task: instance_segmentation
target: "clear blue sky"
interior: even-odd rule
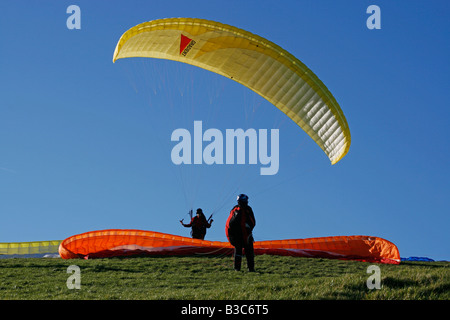
[[[450,180],[449,158],[450,110],[448,105],[450,42],[449,1],[234,1],[2,1],[0,5],[0,209],[0,242],[31,241],[61,239],[87,231],[111,228],[134,228],[189,236],[189,231],[177,222],[187,216],[188,209],[202,207],[207,216],[216,209],[213,225],[206,239],[225,241],[224,224],[238,192],[247,193],[256,216],[255,240],[263,240],[341,235],[368,235],[381,237],[396,243],[402,257],[425,256],[438,260],[450,260],[449,210]],[[302,130],[268,102],[237,83],[197,68],[160,60],[125,59],[112,63],[113,50],[122,33],[139,23],[167,17],[194,17],[218,21],[245,29],[273,41],[299,58],[321,79],[337,99],[347,118],[352,136],[351,150],[338,164],[331,166],[327,157]],[[183,127],[192,131],[193,120],[202,120],[204,128],[280,129],[280,169],[276,176],[259,176],[260,165],[235,166],[229,165],[177,167],[170,161],[171,131]],[[70,30],[66,28],[67,6],[77,4],[81,10],[81,30]],[[381,30],[368,30],[366,8],[373,3],[381,8]]]

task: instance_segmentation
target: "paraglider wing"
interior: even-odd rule
[[[62,241],[59,250],[59,254],[63,259],[84,258],[104,258],[122,256],[144,255],[148,256],[155,255],[159,256],[164,255],[186,256],[193,255],[232,255],[233,247],[227,242],[212,241],[195,239],[174,235],[150,231],[118,229],[105,230],[88,232],[70,237]],[[378,237],[362,236],[337,236],[303,239],[297,239],[266,241],[255,241],[254,246],[254,251],[256,255],[266,254],[277,255],[363,261],[372,262],[394,264],[400,263],[399,251],[393,243]]]
[[[119,256],[144,255],[181,255],[204,254],[231,254],[232,250],[231,246],[222,242],[201,240],[157,232],[140,230],[120,229],[106,229],[108,230],[93,231],[75,235],[64,240],[59,247],[59,254],[63,259],[82,258],[103,258]]]
[[[58,253],[58,249],[61,242],[61,240],[51,240],[47,241],[20,242],[0,243],[0,255],[41,255],[45,254]]]
[[[244,30],[231,26],[208,20],[187,18],[169,18],[142,23],[130,29],[123,34],[117,44],[113,58],[113,62],[121,58],[138,57],[156,58],[173,60],[197,66],[219,74],[238,82],[256,92],[278,108],[302,128],[322,149],[329,158],[333,165],[345,156],[349,149],[351,140],[349,128],[343,113],[336,100],[318,77],[299,60],[285,50],[268,40]]]

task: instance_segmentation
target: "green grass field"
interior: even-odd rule
[[[450,262],[404,262],[399,265],[387,265],[379,264],[381,284],[381,289],[367,289],[367,279],[372,275],[366,272],[371,263],[349,261],[271,256],[256,256],[256,273],[248,273],[244,267],[239,273],[232,269],[232,257],[152,257],[81,260],[68,260],[45,258],[17,258],[0,260],[0,300],[80,300],[108,300],[112,299],[131,300],[139,299],[166,300],[322,300],[448,300],[450,296]],[[68,289],[67,280],[73,274],[66,271],[71,264],[80,267],[80,289]]]

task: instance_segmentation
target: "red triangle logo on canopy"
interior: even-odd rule
[[[189,37],[182,35],[184,34],[181,34],[180,49],[180,53],[181,55],[184,50],[192,40],[193,39],[187,38]]]

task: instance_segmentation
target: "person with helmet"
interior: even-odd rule
[[[196,216],[192,218],[189,224],[184,224],[182,219],[180,222],[184,227],[190,227],[192,228],[191,233],[192,238],[199,239],[203,240],[206,234],[206,229],[211,227],[211,225],[213,221],[213,219],[207,220],[201,208],[198,208],[196,212]]]
[[[248,196],[244,194],[240,194],[237,198],[238,204],[233,207],[226,223],[226,235],[231,245],[234,245],[234,268],[237,272],[241,270],[242,252],[244,248],[248,269],[251,273],[255,271],[254,266],[254,254],[253,243],[254,241],[252,231],[256,224],[256,222],[252,208],[248,204]]]

